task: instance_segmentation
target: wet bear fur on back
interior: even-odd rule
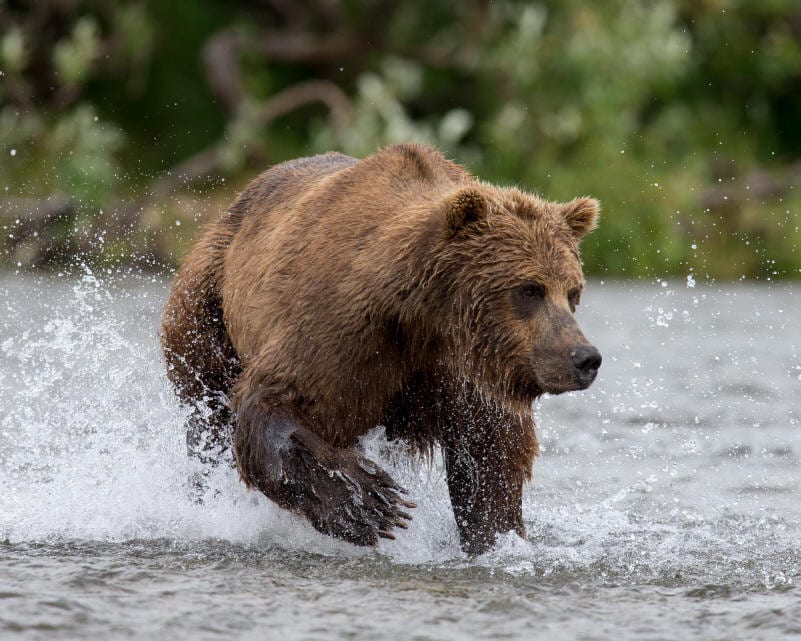
[[[359,161],[335,152],[276,165],[253,181],[228,211],[209,225],[176,276],[163,318],[162,341],[170,377],[180,397],[195,409],[188,426],[188,440],[193,453],[212,460],[232,439],[239,473],[246,484],[305,517],[319,530],[358,544],[373,544],[409,519],[400,489],[375,464],[348,453],[359,437],[377,425],[386,425],[388,437],[405,439],[423,451],[443,447],[449,491],[464,548],[470,552],[486,550],[498,532],[513,530],[524,536],[521,506],[523,488],[538,450],[531,404],[540,394],[577,388],[565,360],[572,345],[587,343],[569,313],[583,284],[577,241],[596,224],[597,202],[583,197],[566,204],[549,202],[512,188],[499,188],[479,181],[433,149],[419,145],[397,145]],[[350,489],[334,488],[325,475],[340,468],[352,471]],[[354,506],[351,495],[375,496],[375,506]],[[535,291],[519,290],[534,282]]]

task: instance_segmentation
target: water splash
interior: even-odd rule
[[[6,410],[0,421],[0,469],[5,477],[0,502],[0,541],[79,539],[114,541],[167,538],[187,540],[217,538],[240,543],[280,546],[326,554],[361,554],[365,551],[320,535],[303,522],[275,506],[259,494],[246,491],[233,468],[223,465],[213,471],[203,504],[191,500],[187,482],[198,465],[186,456],[183,424],[186,415],[166,381],[157,342],[157,319],[164,291],[105,281],[85,266],[77,284],[46,283],[36,297],[46,301],[41,318],[28,319],[23,290],[10,292],[0,354],[4,364],[0,390]],[[423,468],[406,464],[378,430],[364,441],[363,447],[420,497],[411,528],[395,545],[380,548],[407,560],[431,560],[460,554],[443,482]]]
[[[671,584],[728,582],[765,589],[794,584],[801,569],[796,543],[799,527],[797,456],[801,443],[786,421],[800,418],[788,394],[798,384],[796,347],[777,353],[775,373],[753,357],[750,340],[769,319],[767,302],[745,307],[762,312],[749,321],[736,349],[737,362],[763,367],[768,374],[745,388],[741,369],[707,365],[728,337],[706,331],[720,316],[708,311],[714,296],[706,287],[673,290],[660,284],[630,296],[641,313],[640,323],[632,322],[625,288],[612,289],[609,307],[594,313],[591,295],[582,307],[588,331],[609,355],[597,385],[584,393],[546,399],[538,409],[544,456],[536,463],[534,483],[527,488],[523,510],[530,537],[502,536],[494,550],[473,560],[460,552],[440,457],[428,462],[410,462],[402,447],[388,443],[379,428],[362,441],[364,451],[409,489],[417,506],[411,526],[394,541],[381,541],[377,554],[394,563],[483,568],[551,580]],[[4,412],[0,418],[0,540],[15,542],[170,540],[183,545],[218,540],[235,545],[348,559],[376,554],[326,537],[254,492],[247,492],[230,466],[214,469],[203,505],[192,501],[186,487],[196,465],[186,457],[183,430],[184,414],[165,378],[157,340],[158,317],[167,291],[163,281],[120,277],[83,268],[76,277],[35,282],[30,279],[0,281],[5,317],[0,322],[0,392]],[[695,299],[702,301],[687,323],[659,324],[658,317]],[[696,341],[695,350],[676,350],[678,339]],[[751,455],[732,459],[727,453],[747,447]],[[786,318],[794,317],[791,301],[783,300]]]

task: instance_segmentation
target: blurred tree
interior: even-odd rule
[[[487,180],[519,185],[557,200],[588,192],[602,199],[606,211],[601,228],[584,243],[588,273],[658,276],[692,272],[702,277],[801,276],[798,187],[801,174],[801,8],[795,0],[726,0],[490,1],[304,0],[216,1],[0,0],[0,174],[6,194],[0,201],[6,261],[29,265],[73,260],[75,254],[119,262],[176,263],[197,223],[219,210],[248,177],[273,162],[334,148],[361,157],[388,143],[415,140],[434,144]]]

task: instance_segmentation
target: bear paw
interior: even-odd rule
[[[307,439],[293,438],[294,444],[290,456],[284,458],[284,481],[291,496],[290,502],[296,510],[308,518],[314,527],[321,532],[357,545],[376,545],[379,538],[394,539],[393,528],[407,528],[407,523],[412,517],[403,510],[417,507],[414,503],[404,500],[401,495],[407,493],[386,472],[369,460],[349,450],[321,447],[322,442],[304,443]]]

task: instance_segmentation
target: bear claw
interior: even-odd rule
[[[357,545],[376,545],[380,538],[395,539],[392,528],[405,529],[412,516],[403,509],[414,509],[415,504],[401,498],[400,494],[407,492],[377,465],[352,451],[333,448],[306,434],[300,434],[294,439],[293,446],[282,452],[289,482],[287,507],[307,517],[317,530]]]

